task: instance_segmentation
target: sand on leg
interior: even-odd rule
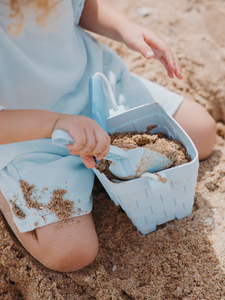
[[[12,213],[8,203],[0,191],[0,208],[9,225],[19,240],[29,253],[44,265],[50,269],[57,271],[65,272],[77,270],[90,264],[96,257],[98,250],[98,240],[92,216],[91,214],[84,215],[79,217],[69,219],[61,223],[58,222],[41,227],[29,232],[24,233],[20,233],[14,222]]]
[[[181,126],[187,133],[190,137],[194,143],[198,151],[200,160],[206,159],[212,152],[215,141],[216,133],[216,125],[215,121],[211,116],[205,109],[204,107],[197,103],[188,99],[184,99],[178,109],[173,116],[173,117]]]

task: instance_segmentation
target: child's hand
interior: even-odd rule
[[[173,78],[175,73],[176,78],[182,79],[183,77],[176,54],[173,51],[161,38],[149,30],[136,24],[124,14],[111,5],[109,1],[101,0],[86,0],[80,21],[80,26],[88,30],[126,44],[126,46],[133,50],[141,53],[146,59],[154,58],[160,61],[166,69],[169,77]]]
[[[65,114],[61,114],[54,126],[53,131],[57,129],[61,129],[67,131],[73,138],[75,142],[67,146],[67,149],[71,151],[69,152],[74,155],[79,155],[87,168],[92,168],[95,166],[95,162],[93,156],[97,156],[97,160],[101,160],[108,153],[110,145],[110,138],[106,132],[93,120],[87,117],[69,115]]]
[[[140,26],[131,23],[131,27],[127,28],[126,30],[122,30],[122,37],[126,46],[135,51],[139,52],[147,59],[153,58],[159,60],[163,64],[167,71],[169,77],[173,79],[174,75],[179,79],[182,79],[183,77],[179,63],[178,59],[174,51],[158,36],[154,33]]]

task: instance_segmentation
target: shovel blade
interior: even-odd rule
[[[156,172],[167,168],[172,165],[172,161],[165,156],[151,150],[144,148],[137,148],[126,151],[128,155],[127,159],[124,159],[119,162],[114,162],[110,165],[109,170],[117,177],[125,180],[132,179],[138,177],[143,173],[148,172]]]

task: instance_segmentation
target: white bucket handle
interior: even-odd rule
[[[118,111],[119,109],[116,101],[115,98],[112,88],[108,80],[105,75],[99,72],[98,72],[93,75],[96,76],[97,76],[101,78],[105,83],[107,87],[109,94],[110,99],[113,107],[114,111]]]

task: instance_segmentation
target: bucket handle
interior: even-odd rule
[[[154,195],[155,196],[161,195],[169,192],[171,189],[167,178],[165,172],[160,171],[160,173],[159,175],[164,179],[165,177],[166,181],[167,182],[163,182],[159,181],[159,176],[155,175],[157,174],[147,173],[149,172],[144,173],[139,177],[143,178],[147,178],[150,188]]]

